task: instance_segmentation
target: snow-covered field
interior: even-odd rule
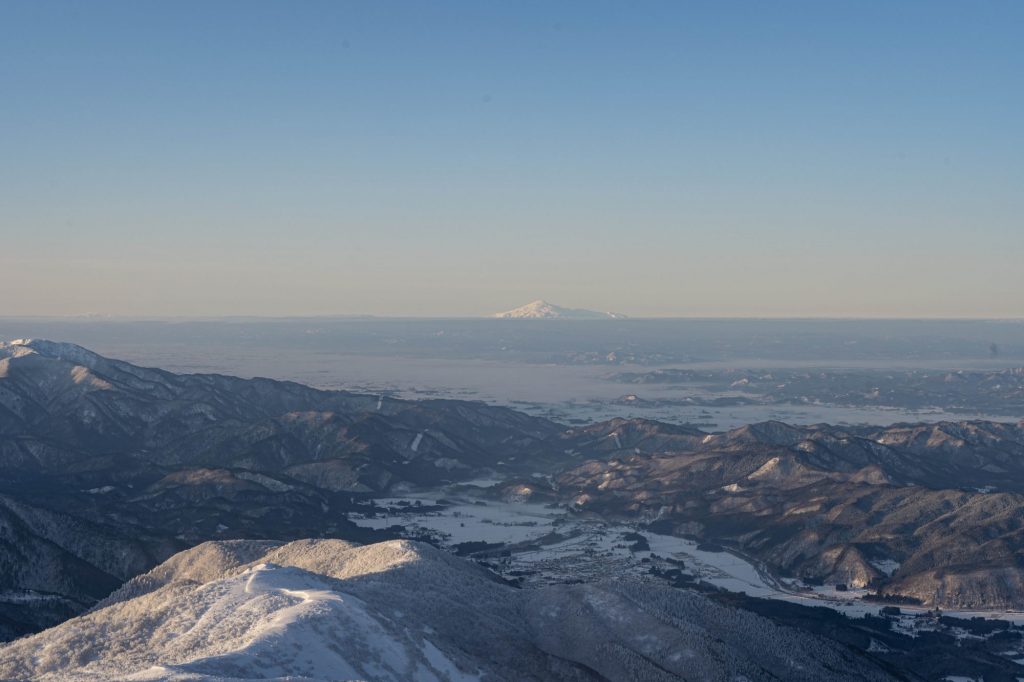
[[[438,495],[410,496],[404,497],[382,498],[375,501],[376,506],[390,510],[387,514],[369,518],[360,518],[356,515],[350,515],[350,519],[362,527],[382,529],[398,524],[410,530],[423,530],[430,531],[442,538],[448,546],[465,542],[518,543],[529,541],[552,531],[556,520],[562,515],[539,504],[521,504],[489,501],[478,504],[471,502],[454,503],[440,511],[422,511],[418,506],[432,506],[440,499]]]
[[[429,532],[446,547],[471,542],[500,543],[525,546],[511,548],[510,556],[497,558],[496,563],[505,575],[523,575],[525,583],[545,584],[624,574],[647,575],[652,565],[670,569],[679,565],[665,560],[682,561],[687,573],[721,588],[766,598],[796,598],[771,585],[751,563],[731,553],[698,549],[698,543],[686,539],[641,531],[650,549],[633,551],[627,535],[639,532],[634,526],[608,523],[595,517],[570,514],[563,508],[552,508],[540,504],[446,499],[454,503],[440,511],[421,511],[422,507],[434,505],[440,497],[433,494],[377,499],[376,505],[390,510],[388,514],[374,518],[352,518],[360,526],[381,529],[398,524],[406,527],[410,534]],[[823,594],[809,595],[803,599],[831,604],[836,602]],[[533,542],[547,538],[543,545]]]
[[[487,552],[484,559],[502,575],[520,579],[524,585],[595,581],[613,576],[631,576],[660,580],[650,569],[662,572],[673,569],[720,588],[762,598],[777,599],[808,606],[826,606],[854,618],[877,613],[885,605],[864,600],[868,590],[837,590],[834,585],[811,586],[772,577],[746,559],[727,551],[711,551],[688,539],[652,533],[630,525],[610,523],[591,515],[579,515],[560,507],[535,503],[498,501],[448,490],[377,499],[374,505],[388,512],[372,517],[356,514],[349,518],[359,525],[378,530],[401,524],[410,536],[429,535],[445,548],[472,542],[501,543],[503,547]],[[978,616],[1024,624],[1024,613],[999,611],[943,611],[947,615],[965,619]],[[923,607],[901,606],[910,631],[917,627],[915,617],[930,610]],[[635,545],[639,533],[648,547]],[[482,479],[473,484],[481,488],[491,481]]]

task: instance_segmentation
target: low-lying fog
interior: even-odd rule
[[[290,319],[163,320],[0,318],[0,339],[33,337],[75,342],[105,355],[177,372],[212,372],[293,380],[316,386],[415,397],[443,397],[484,400],[567,421],[639,416],[721,430],[770,418],[796,423],[874,423],[984,417],[1014,421],[1024,416],[1017,408],[1015,388],[1002,381],[951,382],[929,373],[956,370],[991,372],[1024,366],[1024,323],[1012,321],[806,320],[610,320],[606,321],[330,318]],[[777,379],[784,387],[795,370],[842,375],[806,394],[762,395],[731,381],[739,370],[764,370],[767,384]],[[906,372],[922,387],[914,394],[851,400],[843,385],[872,387],[874,378],[900,385]],[[646,381],[643,374],[673,368],[708,370],[713,381]]]

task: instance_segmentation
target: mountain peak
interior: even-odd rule
[[[556,305],[542,299],[538,299],[523,306],[507,311],[495,314],[494,317],[502,319],[621,319],[627,317],[619,313],[595,311],[591,310],[567,308]]]
[[[42,339],[15,339],[7,343],[0,342],[0,356],[11,356],[16,357],[34,354],[56,360],[61,360],[92,368],[106,359],[87,349],[72,343],[58,342]]]

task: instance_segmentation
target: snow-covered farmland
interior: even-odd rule
[[[374,500],[377,515],[352,514],[351,520],[364,527],[383,529],[400,525],[410,537],[430,536],[436,544],[456,550],[465,543],[487,543],[476,556],[506,577],[518,579],[526,586],[570,582],[588,582],[628,575],[656,580],[667,571],[678,571],[696,581],[756,597],[777,599],[808,606],[826,606],[852,617],[878,613],[883,604],[864,600],[867,590],[842,590],[833,585],[809,586],[797,581],[777,579],[746,559],[728,551],[715,551],[688,539],[653,533],[635,526],[609,522],[592,515],[581,515],[555,505],[485,499],[462,488],[458,492],[451,490],[423,492]],[[1013,612],[946,611],[947,615],[965,618],[979,616],[1024,624],[1024,613]],[[923,607],[901,606],[910,619],[929,610]],[[474,481],[474,487],[485,488],[492,480]]]

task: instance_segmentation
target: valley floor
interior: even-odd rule
[[[366,513],[355,513],[349,517],[360,526],[379,530],[394,529],[406,536],[431,542],[458,554],[470,556],[505,578],[525,587],[624,578],[697,585],[809,607],[825,607],[852,619],[878,615],[886,605],[866,599],[870,591],[833,585],[809,585],[800,581],[778,577],[754,560],[724,548],[705,545],[689,539],[650,532],[637,524],[612,522],[591,514],[578,514],[560,505],[496,499],[485,488],[496,481],[483,479],[472,485],[461,484],[440,490],[410,492],[401,496],[374,498]],[[938,618],[997,620],[1013,626],[1024,626],[1024,612],[1003,610],[934,610],[923,606],[899,605],[899,615],[888,614],[894,631],[913,636],[923,632],[945,631],[959,638],[972,636],[968,632],[941,625]],[[1024,659],[1024,649],[1004,652],[1010,660]]]

